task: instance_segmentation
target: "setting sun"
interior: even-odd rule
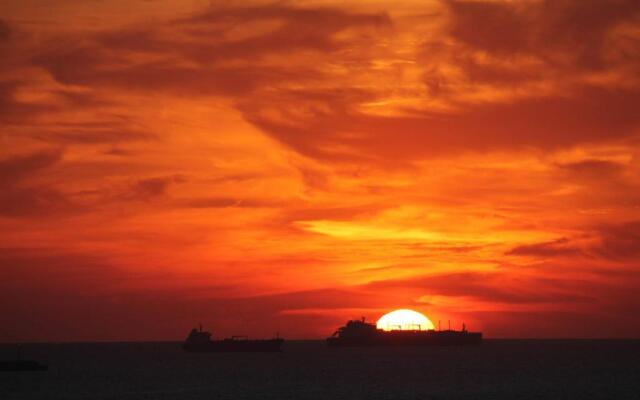
[[[377,328],[387,331],[394,330],[430,330],[434,329],[433,323],[424,315],[416,311],[405,309],[399,309],[386,314],[377,321]]]

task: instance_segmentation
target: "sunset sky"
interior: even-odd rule
[[[637,0],[457,1],[250,1],[10,0],[0,2],[0,341],[181,340],[199,321],[215,335],[246,334],[255,337],[324,338],[349,319],[364,316],[373,320],[396,308],[415,309],[436,321],[483,331],[486,337],[640,337],[640,4]]]

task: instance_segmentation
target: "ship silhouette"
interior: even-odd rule
[[[19,344],[17,347],[17,358],[14,360],[6,360],[0,361],[0,371],[46,371],[48,368],[48,366],[40,363],[40,362],[32,360],[26,360],[22,359],[22,348]]]
[[[234,336],[218,340],[211,340],[212,333],[202,330],[202,325],[197,329],[192,329],[182,346],[183,350],[189,352],[203,353],[216,352],[280,352],[284,339],[278,337],[270,339],[249,340],[247,336]]]
[[[437,346],[460,345],[478,345],[482,343],[482,332],[468,332],[464,323],[461,331],[449,330],[396,330],[386,331],[377,328],[375,324],[366,322],[364,317],[360,320],[349,320],[345,326],[341,327],[330,337],[326,339],[328,346],[399,346],[403,345],[412,346]]]

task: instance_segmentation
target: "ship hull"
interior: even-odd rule
[[[183,346],[184,351],[196,353],[209,353],[232,352],[280,352],[284,339],[270,339],[268,340],[226,340],[210,341],[206,343],[194,344],[185,343]]]
[[[460,332],[448,332],[434,331],[424,332],[420,331],[416,332],[412,331],[394,331],[392,332],[385,332],[370,336],[364,337],[353,337],[349,338],[341,337],[331,337],[327,339],[327,345],[334,347],[344,347],[367,346],[379,347],[386,346],[473,346],[482,344],[482,333]]]

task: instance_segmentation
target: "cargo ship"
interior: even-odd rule
[[[199,329],[193,328],[182,346],[183,350],[189,352],[203,353],[218,352],[280,352],[284,339],[278,337],[270,339],[251,340],[244,336],[234,336],[218,340],[211,340],[212,333],[203,330],[201,325]]]
[[[326,339],[328,346],[449,346],[478,345],[482,343],[482,332],[469,332],[464,325],[461,331],[449,330],[393,330],[387,331],[377,328],[375,324],[369,323],[363,318],[360,320],[349,320],[345,326],[341,327],[330,337]]]

